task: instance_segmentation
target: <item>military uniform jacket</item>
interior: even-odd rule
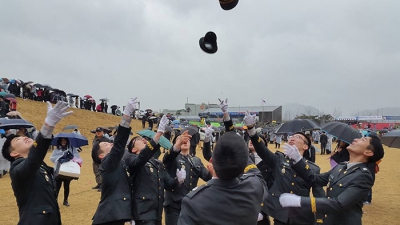
[[[267,197],[267,211],[270,216],[279,221],[287,223],[290,217],[291,224],[315,224],[315,217],[312,212],[303,213],[300,209],[292,208],[283,208],[280,203],[279,200],[281,193],[290,193],[302,196],[309,196],[311,187],[314,196],[320,197],[325,195],[323,188],[305,181],[291,168],[290,160],[281,152],[272,153],[259,139],[257,134],[250,138],[257,153],[266,164],[271,168],[274,179],[273,184],[269,190],[269,194]],[[320,173],[320,168],[313,163],[308,161],[307,164],[315,173]]]
[[[114,144],[110,152],[102,161],[99,169],[102,177],[101,199],[93,219],[93,224],[100,224],[113,221],[124,220],[131,220],[133,216],[131,212],[131,181],[126,167],[121,160],[125,151],[125,145],[129,137],[130,131],[132,129],[119,126],[118,129]]]
[[[211,179],[206,184],[194,189],[182,200],[182,207],[178,222],[178,225],[219,225],[223,224],[230,225],[248,225],[257,224],[258,215],[261,210],[263,199],[265,192],[263,181],[257,175],[248,173],[250,174],[244,174],[241,178],[237,178],[230,180]]]
[[[163,161],[166,168],[171,177],[175,175],[177,169],[184,169],[186,172],[186,178],[182,184],[179,189],[166,190],[165,195],[165,199],[164,206],[170,206],[176,209],[181,210],[181,201],[193,188],[197,187],[198,182],[199,178],[204,179],[202,180],[207,181],[211,179],[211,175],[205,167],[199,158],[195,156],[194,157],[187,155],[186,157],[178,152],[172,150],[167,152],[164,156]]]
[[[332,225],[361,225],[361,223],[363,201],[367,196],[369,191],[373,184],[373,179],[365,163],[358,164],[346,170],[346,163],[341,163],[330,171],[322,174],[315,174],[314,172],[307,168],[307,164],[302,160],[293,166],[293,167],[298,173],[301,176],[308,182],[323,186],[327,186],[326,198],[315,198],[316,208],[316,213],[325,213],[323,224]],[[311,211],[311,202],[310,198],[301,197],[301,206],[306,210]]]
[[[53,169],[47,166],[43,161],[49,147],[52,139],[45,139],[40,132],[36,139],[36,141],[31,148],[27,158],[20,158],[12,162],[10,169],[11,184],[14,192],[19,210],[19,225],[57,225],[61,224],[60,214],[58,204],[56,199],[55,182],[53,175]]]
[[[159,150],[159,145],[156,145],[153,139],[140,153],[139,155],[132,154],[128,154],[124,160],[129,169],[132,177],[133,191],[133,204],[132,208],[133,212],[134,220],[149,221],[161,221],[162,215],[164,196],[164,188],[170,190],[177,189],[180,187],[175,175],[172,179],[166,171],[161,161],[160,161],[151,157]]]

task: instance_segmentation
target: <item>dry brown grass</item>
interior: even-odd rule
[[[365,212],[363,219],[363,224],[368,225],[393,224],[399,224],[400,216],[395,210],[400,209],[400,193],[397,185],[400,185],[400,171],[396,166],[400,157],[400,150],[390,148],[386,148],[386,154],[384,159],[380,166],[380,171],[376,177],[376,181],[373,191],[373,204],[364,207]],[[91,219],[96,209],[100,197],[100,193],[90,188],[96,184],[92,171],[90,152],[91,146],[83,147],[81,155],[84,161],[81,171],[81,179],[71,182],[71,191],[69,199],[71,206],[67,207],[60,205],[63,224],[69,225],[76,224],[91,224]],[[119,123],[120,118],[116,116],[100,113],[90,112],[85,110],[73,109],[74,114],[61,121],[57,127],[55,133],[60,132],[63,127],[70,124],[75,124],[79,126],[82,134],[88,138],[90,144],[93,137],[90,131],[98,126],[113,126]],[[0,224],[9,225],[18,223],[18,211],[11,187],[9,177],[7,174],[4,178],[0,179]],[[37,102],[19,100],[18,105],[18,110],[22,115],[26,119],[33,123],[36,127],[40,128],[44,120],[46,109],[46,104]],[[317,155],[317,163],[321,168],[323,172],[329,170],[329,162],[326,156]],[[133,133],[141,129],[141,123],[138,121],[132,121]],[[49,152],[45,159],[46,163],[52,165],[49,159],[51,153]],[[62,201],[63,189],[60,190],[60,201]]]

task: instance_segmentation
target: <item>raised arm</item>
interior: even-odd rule
[[[278,156],[271,152],[265,145],[262,141],[262,140],[258,135],[256,132],[255,128],[256,120],[256,115],[251,115],[247,109],[243,120],[245,124],[248,128],[247,132],[248,132],[250,139],[251,140],[255,150],[260,157],[269,167],[273,169],[275,167],[273,166],[277,161]]]
[[[111,171],[118,167],[123,156],[125,150],[125,146],[129,138],[130,132],[131,131],[130,124],[132,119],[130,115],[132,114],[135,109],[138,102],[136,97],[128,102],[123,113],[120,124],[117,129],[117,134],[115,138],[114,143],[110,152],[108,156],[104,158],[101,164],[104,170],[108,170]]]
[[[68,106],[64,102],[60,101],[53,108],[50,102],[47,102],[47,115],[45,119],[45,123],[42,127],[37,137],[30,150],[26,159],[14,168],[14,173],[21,177],[28,177],[35,173],[40,167],[46,155],[52,140],[52,135],[55,125],[63,118],[71,114],[73,111],[67,112]]]
[[[212,128],[208,127],[206,127],[205,132],[205,138],[203,144],[203,157],[208,161],[210,160],[212,156],[211,147],[212,133],[215,131]]]

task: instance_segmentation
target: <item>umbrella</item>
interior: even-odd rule
[[[387,147],[400,148],[400,130],[393,130],[383,135],[380,139],[382,144],[389,146]]]
[[[117,109],[119,107],[117,105],[113,105],[109,108],[113,109]]]
[[[27,121],[23,119],[4,119],[6,120],[1,120],[0,129],[6,129],[4,130],[11,129],[18,129],[22,127],[25,128],[29,128],[34,127],[34,125]]]
[[[179,120],[175,120],[171,122],[172,124],[176,125],[180,124],[180,121]]]
[[[6,89],[4,86],[0,85],[0,89]]]
[[[7,78],[2,78],[3,82],[5,83],[9,83],[9,79]]]
[[[92,98],[92,96],[90,95],[86,95],[83,97],[88,98]]]
[[[70,96],[76,95],[72,93],[69,93],[65,95]]]
[[[378,131],[380,132],[378,133],[388,133],[389,132],[388,129],[383,129]]]
[[[98,100],[100,101],[104,101],[108,102],[110,100],[106,98],[102,98]]]
[[[161,136],[159,142],[159,143],[162,147],[166,149],[170,149],[172,148],[172,144],[171,143],[168,139],[163,136]],[[136,133],[144,137],[153,138],[156,133],[153,131],[146,129],[144,130],[139,131]]]
[[[3,96],[9,93],[5,92],[0,92],[0,96]]]
[[[80,128],[76,125],[68,125],[64,127],[63,130],[72,130]]]
[[[12,111],[10,112],[9,112],[5,115],[10,116],[21,116],[21,114],[17,111]]]
[[[37,88],[41,88],[45,87],[41,84],[37,83],[32,86],[35,86]]]
[[[7,98],[5,99],[10,98],[14,98],[15,100],[16,96],[13,94],[8,93],[4,95],[3,94],[3,98]]]
[[[354,139],[359,138],[361,138],[361,135],[359,131],[347,124],[334,121],[336,122],[331,122],[327,123],[321,127],[321,131],[322,130],[338,139],[347,143],[352,143]]]
[[[293,133],[301,131],[309,130],[320,129],[320,127],[313,121],[309,119],[297,119],[290,121],[283,124],[276,132],[277,133]]]
[[[14,98],[9,97],[5,99],[9,101],[15,103],[18,101]]]
[[[181,133],[186,132],[184,131],[188,130],[189,135],[193,136],[194,135],[197,133],[198,133],[198,129],[193,126],[189,126],[181,130]]]
[[[69,139],[69,142],[72,147],[74,147],[78,148],[82,146],[88,145],[88,141],[87,138],[82,135],[74,133],[60,133],[56,135],[55,135],[51,143],[54,146],[56,146],[59,138],[65,138]]]
[[[167,132],[173,132],[173,129],[171,127],[167,126],[165,128],[166,133]]]

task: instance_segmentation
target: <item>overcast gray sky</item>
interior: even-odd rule
[[[133,0],[101,1],[97,0],[33,1],[2,0],[0,10],[0,77],[15,78],[49,84],[53,87],[81,95],[90,94],[97,99],[104,97],[110,98],[112,104],[124,105],[131,96],[138,96],[143,108],[164,109],[182,109],[188,98],[191,103],[211,102],[216,103],[216,99],[228,97],[230,106],[245,105],[260,105],[263,98],[269,105],[282,105],[288,103],[298,103],[312,106],[331,114],[337,107],[346,115],[358,110],[400,105],[398,98],[400,75],[400,0],[285,1],[279,0],[241,0],[232,11],[223,11],[216,0]],[[218,37],[218,52],[212,55],[204,53],[199,47],[198,40],[209,31],[214,31]]]

